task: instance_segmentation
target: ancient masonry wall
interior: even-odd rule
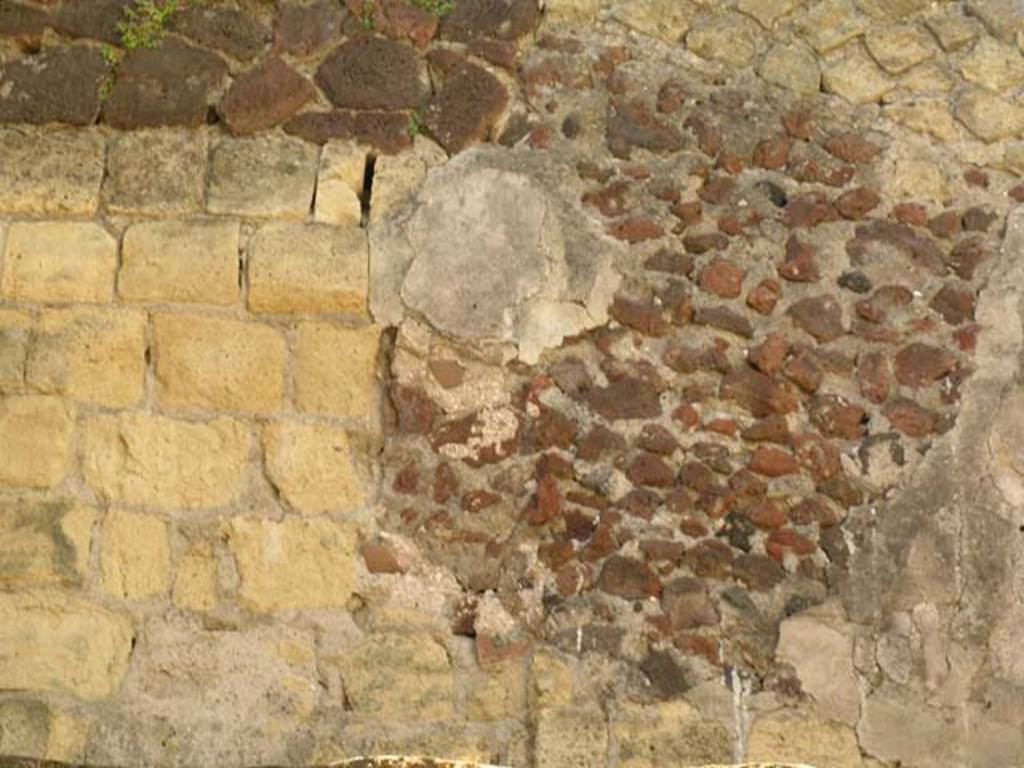
[[[648,768],[776,759],[832,768],[1022,766],[1024,750],[1024,393],[1021,386],[1024,201],[1024,7],[1016,0],[547,0],[284,0],[278,1],[0,0],[0,754],[99,765],[309,765],[374,753],[412,753],[536,768]]]

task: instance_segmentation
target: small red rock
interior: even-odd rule
[[[779,370],[789,350],[789,342],[784,334],[774,332],[767,335],[761,343],[747,350],[747,361],[760,371],[771,376]]]
[[[790,143],[786,138],[763,139],[755,148],[753,156],[753,165],[770,170],[778,170],[784,168],[788,162],[790,147]]]
[[[855,220],[861,219],[880,204],[881,198],[876,191],[864,187],[860,187],[843,194],[835,201],[835,207],[844,218]]]
[[[892,372],[887,358],[881,352],[864,352],[858,358],[857,377],[859,382],[861,394],[870,401],[877,404],[884,402],[888,396],[891,385]]]
[[[750,466],[751,471],[770,477],[779,477],[795,473],[797,469],[797,463],[795,457],[787,451],[765,444],[756,447],[751,457]]]
[[[821,277],[817,262],[815,249],[810,245],[799,240],[793,233],[788,239],[786,245],[786,259],[778,269],[779,276],[791,282],[809,283],[818,281]]]
[[[735,298],[741,294],[745,271],[729,260],[724,258],[715,258],[701,272],[699,278],[699,284],[702,289],[723,298]]]
[[[942,213],[932,218],[927,225],[932,234],[938,237],[949,239],[954,237],[960,233],[963,229],[963,220],[962,216],[958,211],[950,210]]]
[[[836,395],[824,395],[815,398],[811,403],[808,409],[810,420],[821,432],[825,437],[836,437],[848,440],[855,440],[863,436],[867,433],[866,423],[867,415],[864,409]]]
[[[641,216],[628,218],[610,226],[608,230],[609,234],[615,238],[632,244],[658,238],[663,234],[661,227],[652,218]]]
[[[379,542],[365,542],[360,549],[368,571],[373,574],[392,574],[404,572],[393,550],[387,543]]]
[[[905,398],[898,398],[886,405],[883,412],[896,429],[911,437],[924,437],[935,431],[938,421],[935,413],[922,407],[912,400]]]
[[[973,291],[966,287],[951,283],[945,285],[933,298],[929,306],[940,314],[946,322],[952,325],[959,325],[969,320],[973,320],[975,311],[975,297]]]
[[[720,233],[687,234],[683,239],[683,244],[684,248],[687,252],[699,255],[712,250],[723,250],[728,247],[729,242],[728,237]]]
[[[919,342],[914,342],[902,348],[895,356],[894,365],[896,379],[903,385],[913,388],[921,388],[949,374],[955,367],[957,361],[955,355],[939,347]]]
[[[700,201],[687,201],[676,203],[670,208],[670,212],[679,219],[684,227],[688,227],[693,225],[700,221],[702,213],[702,205]]]
[[[787,523],[787,513],[784,505],[776,499],[769,498],[759,500],[744,510],[743,514],[756,526],[761,529],[767,530],[781,527]]]
[[[927,211],[924,206],[918,203],[901,203],[894,206],[890,213],[891,217],[902,223],[914,226],[925,226],[928,221]]]
[[[667,320],[663,317],[661,309],[650,302],[633,300],[620,296],[616,296],[609,311],[612,317],[623,325],[650,336],[664,336],[668,331],[670,326]]]
[[[722,204],[728,201],[736,187],[736,180],[729,176],[716,175],[709,178],[698,191],[698,196],[705,202],[712,204]]]
[[[792,438],[786,417],[782,415],[771,415],[756,421],[741,431],[741,438],[753,442],[771,442],[784,445],[789,444]]]
[[[842,321],[842,311],[840,305],[832,296],[824,295],[800,300],[789,306],[786,313],[793,321],[795,325],[816,339],[819,343],[831,341],[842,336],[845,332]]]
[[[819,363],[812,355],[805,353],[799,353],[789,358],[781,369],[784,376],[795,383],[802,391],[812,394],[818,390],[824,377],[824,373]]]
[[[675,473],[658,455],[648,452],[644,452],[635,457],[627,469],[626,476],[634,485],[653,487],[671,487],[675,480]]]
[[[597,580],[597,586],[601,591],[630,600],[636,600],[658,596],[662,590],[661,582],[653,571],[643,562],[616,555],[609,558],[603,566]]]
[[[781,285],[775,279],[765,278],[747,294],[746,304],[762,315],[770,315],[780,298],[782,293]]]
[[[861,164],[867,164],[873,162],[881,152],[881,148],[853,132],[844,132],[831,135],[823,144],[827,152],[846,162]]]

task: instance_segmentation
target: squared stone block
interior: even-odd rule
[[[64,310],[51,310],[42,314],[33,330],[32,343],[28,351],[26,367],[26,381],[39,392],[63,395],[73,400],[123,408],[138,403],[144,394],[146,370],[146,317],[143,313],[128,310],[76,308]]]
[[[122,247],[122,262],[117,283],[118,293],[124,300],[137,302],[172,302],[229,305],[237,301],[240,293],[239,276],[239,225],[235,222],[192,220],[176,220],[163,222],[149,222],[133,225],[125,231]]]
[[[253,312],[270,313],[365,314],[368,289],[368,245],[364,231],[356,227],[336,227],[319,224],[274,223],[266,225],[258,231],[249,244],[247,269],[249,286],[248,306]]]
[[[33,326],[33,317],[27,313],[10,310],[0,310],[0,394],[13,394],[23,391],[25,387],[25,368],[28,352],[30,334]]]
[[[60,398],[34,395],[0,397],[0,444],[4,449],[4,459],[0,463],[0,485],[34,488],[48,488],[60,483],[68,469],[74,420],[72,410]]]
[[[304,218],[310,214],[316,180],[319,148],[301,140],[288,137],[265,136],[256,138],[227,138],[220,141],[213,147],[206,208],[212,213],[260,217]]]
[[[167,522],[155,516],[115,510],[109,513],[104,522],[100,566],[101,588],[111,596],[124,599],[137,599],[167,594],[170,587],[170,549]]]
[[[110,302],[113,296],[114,279],[117,263],[117,241],[98,224],[71,222],[37,222],[33,223],[17,223],[10,226],[6,237],[1,287],[4,297],[20,301],[51,302]]]
[[[94,130],[28,131],[16,128],[0,129],[0,207],[0,211],[22,214],[44,215],[55,214],[92,215],[98,209],[100,186],[104,172],[105,143],[99,132]]]
[[[208,145],[206,134],[200,131],[145,130],[132,132],[114,133],[108,147],[107,172],[102,191],[107,210],[113,213],[171,215],[197,211],[202,208],[207,159]]]
[[[287,352],[284,336],[279,330],[265,325],[197,315],[179,315],[161,314],[154,318],[157,399],[166,407],[267,413],[281,409],[283,403]]]
[[[380,331],[379,327],[351,328],[329,323],[308,322],[298,325],[293,371],[296,406],[302,411],[327,414],[372,422],[376,415],[377,401],[377,359]]]
[[[0,585],[20,587],[46,585],[80,585],[87,574],[93,525],[96,518],[95,509],[65,501],[44,501],[28,499],[17,499],[0,503]]]

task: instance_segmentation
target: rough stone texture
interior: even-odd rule
[[[482,68],[465,62],[452,72],[445,75],[444,86],[424,107],[424,123],[431,134],[450,153],[456,153],[469,145],[486,139],[503,112],[508,100],[507,91],[499,80]]]
[[[60,398],[27,395],[23,396],[8,396],[0,399],[0,436],[7,447],[8,458],[0,466],[0,485],[33,488],[49,488],[59,483],[66,474],[71,452],[71,438],[73,426],[73,412]]]
[[[0,121],[14,123],[35,123],[61,122],[75,125],[88,125],[94,122],[100,112],[100,83],[108,72],[108,66],[97,49],[85,46],[68,46],[44,51],[34,56],[0,65],[0,82],[5,83],[0,93]]]
[[[443,331],[468,339],[518,340],[519,356],[526,361],[535,360],[544,348],[557,344],[566,336],[604,321],[616,280],[609,268],[608,255],[596,263],[583,255],[614,252],[615,247],[584,219],[550,194],[559,187],[527,174],[527,167],[502,154],[471,153],[430,174],[412,209],[394,218],[380,236],[371,238],[371,248],[382,256],[373,262],[371,308],[377,321],[393,322],[401,311],[394,292],[399,286],[403,302]],[[439,285],[434,277],[467,270],[477,276],[471,285],[448,280]],[[448,245],[454,240],[464,243],[464,255],[457,255]],[[491,235],[496,229],[508,233],[508,241],[496,241]],[[480,191],[467,195],[467,185]],[[558,221],[558,211],[568,220]]]
[[[365,34],[348,41],[337,48],[328,55],[317,71],[316,82],[335,106],[353,109],[391,109],[416,108],[423,103],[428,92],[424,79],[424,70],[410,46]]]
[[[107,172],[102,191],[107,210],[113,213],[166,215],[190,213],[200,210],[203,205],[207,150],[207,137],[182,131],[162,130],[146,130],[114,135],[108,145]]]
[[[80,585],[88,572],[92,531],[96,518],[96,510],[63,502],[31,502],[22,500],[0,504],[0,529],[4,532],[0,546],[0,582],[7,586]]]
[[[315,96],[315,89],[309,81],[289,66],[278,56],[267,60],[257,68],[236,79],[226,93],[218,108],[223,120],[233,134],[246,134],[274,127],[288,119]]]
[[[355,534],[351,528],[324,517],[289,518],[279,522],[249,518],[233,519],[226,533],[231,551],[236,560],[240,578],[239,597],[245,605],[258,612],[271,612],[284,609],[341,606],[346,604],[355,586]]]
[[[248,306],[253,312],[280,314],[307,313],[364,315],[366,306],[368,257],[365,232],[355,227],[336,227],[319,224],[267,224],[260,229],[250,242],[247,264],[247,274],[249,286]]]
[[[352,141],[330,141],[325,145],[321,155],[314,215],[316,221],[351,228],[358,227],[363,218],[362,205],[363,186],[369,154]]]
[[[123,300],[135,302],[174,302],[228,305],[236,303],[239,297],[239,227],[237,223],[193,220],[166,221],[131,225],[125,232],[122,240],[121,263],[117,281],[117,293]]]
[[[603,713],[599,710],[559,709],[541,709],[537,722],[537,765],[543,768],[554,768],[558,766],[571,766],[575,768],[605,763],[608,746],[608,730]]]
[[[242,61],[248,61],[259,55],[270,41],[271,31],[243,9],[193,6],[185,8],[174,14],[171,20],[173,29],[177,32],[201,45],[213,48]]]
[[[195,315],[160,314],[153,319],[153,336],[156,361],[156,398],[163,406],[178,409],[197,408],[212,411],[238,411],[267,414],[281,409],[285,386],[286,345],[284,337],[277,329],[263,325]]]
[[[833,766],[837,768],[858,768],[863,765],[855,733],[851,728],[837,723],[816,721],[805,716],[781,714],[760,716],[753,724],[747,743],[747,756],[751,761],[770,762],[787,762],[796,761],[818,766]]]
[[[0,134],[0,153],[5,159],[0,166],[0,209],[18,214],[75,214],[92,215],[98,206],[100,186],[104,173],[104,142],[98,133],[62,131],[39,134],[17,129],[1,129]]]
[[[117,598],[134,600],[163,595],[168,591],[170,584],[170,551],[167,524],[157,517],[113,510],[106,517],[103,524],[103,542],[100,561],[101,585],[103,591]]]
[[[86,481],[101,497],[114,502],[176,508],[214,508],[230,504],[241,491],[251,443],[250,435],[239,422],[221,417],[207,422],[187,422],[146,414],[131,414],[118,416],[103,415],[90,418],[83,424],[82,471]]]
[[[13,224],[7,232],[0,292],[9,299],[25,301],[56,302],[78,301],[103,303],[112,300],[117,257],[117,243],[100,225],[89,223],[41,222]]]
[[[127,669],[132,639],[131,621],[126,615],[114,613],[89,602],[52,592],[26,592],[0,595],[0,685],[6,689],[40,691],[66,691],[88,700],[104,699],[115,693]]]
[[[363,494],[361,484],[355,470],[353,451],[350,439],[344,430],[317,424],[279,421],[268,425],[263,431],[263,447],[268,478],[285,501],[295,509],[306,514],[319,514],[358,509],[363,505]]]
[[[326,323],[304,322],[299,325],[295,344],[294,377],[295,399],[297,407],[302,411],[329,414],[360,420],[373,419],[376,408],[376,364],[380,334],[379,327],[349,328]]]
[[[287,137],[270,136],[251,140],[223,139],[214,145],[211,155],[210,179],[207,190],[207,208],[210,213],[263,217],[304,218],[311,208],[316,178],[317,154],[316,149],[303,142]]]

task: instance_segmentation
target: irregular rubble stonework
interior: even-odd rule
[[[613,768],[733,764],[858,768],[1012,766],[1024,764],[1024,533],[1022,255],[1024,251],[1024,13],[1008,0],[547,0],[235,0],[170,7],[154,28],[138,22],[157,6],[138,0],[0,0],[0,765],[453,765]]]

